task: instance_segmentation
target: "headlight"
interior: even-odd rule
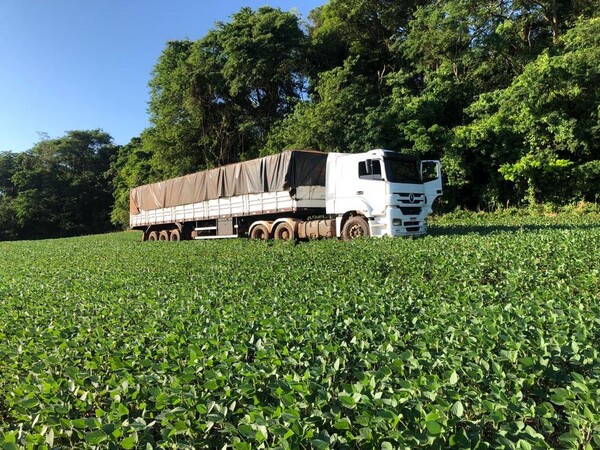
[[[402,226],[402,220],[398,218],[394,218],[392,221],[392,225],[395,226]]]

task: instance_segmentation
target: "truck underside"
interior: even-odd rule
[[[331,237],[335,237],[335,219],[329,219],[319,215],[321,210],[310,210],[306,209],[281,213],[265,214],[250,216],[230,217],[183,222],[167,223],[132,227],[132,229],[143,231],[142,239],[151,241],[160,240],[166,240],[175,241],[193,239],[208,239],[246,237],[265,240],[272,238],[279,240],[286,240]]]

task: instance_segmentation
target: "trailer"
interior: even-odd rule
[[[378,149],[359,154],[327,153],[304,150],[292,150],[248,161],[228,165],[134,188],[130,193],[130,229],[143,231],[143,241],[248,237],[254,239],[270,239],[283,240],[334,237],[350,240],[362,236],[421,236],[427,233],[426,217],[432,212],[433,201],[442,194],[441,171],[440,161],[424,161],[388,150]]]

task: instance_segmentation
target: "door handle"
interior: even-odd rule
[[[363,195],[364,193],[362,190],[360,191],[356,191],[356,194],[359,195]]]

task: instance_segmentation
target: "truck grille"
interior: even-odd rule
[[[419,232],[420,230],[420,223],[417,221],[408,221],[403,223],[406,228],[407,232]]]
[[[421,212],[421,207],[407,207],[401,206],[400,209],[403,215],[407,215],[414,216],[419,215]]]
[[[425,204],[426,200],[424,193],[394,193],[399,196],[398,200],[400,204],[405,205],[420,205]]]

